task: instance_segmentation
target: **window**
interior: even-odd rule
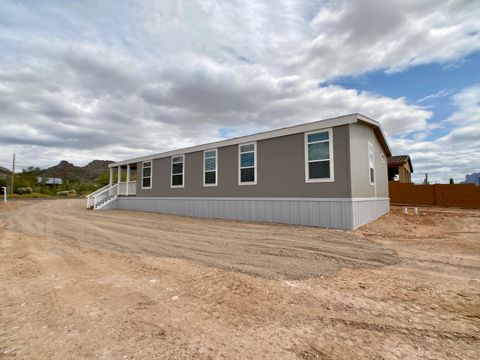
[[[208,150],[204,151],[204,186],[217,186],[217,167],[218,169],[217,160],[217,148],[212,150]]]
[[[369,170],[369,181],[371,185],[374,185],[375,183],[375,175],[374,156],[374,149],[372,143],[368,142],[368,150]]]
[[[326,182],[333,181],[334,178],[333,173],[333,148],[332,129],[307,133],[305,135],[305,172],[306,182]]]
[[[142,189],[151,189],[152,187],[152,161],[144,161],[142,164]]]
[[[181,155],[177,156],[173,156],[171,159],[171,187],[184,187],[184,155]]]
[[[256,185],[256,143],[249,143],[240,145],[239,146],[239,185]]]

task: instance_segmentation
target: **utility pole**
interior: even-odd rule
[[[13,154],[12,170],[11,179],[11,194],[15,193],[14,192],[14,185],[15,169],[15,154]]]

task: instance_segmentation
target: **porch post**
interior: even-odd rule
[[[113,167],[110,167],[109,170],[110,170],[109,177],[109,187],[112,187],[113,183]]]
[[[129,190],[130,174],[130,164],[127,164],[127,168],[126,181],[126,196],[130,195],[129,194]]]
[[[118,166],[117,179],[118,184],[120,184],[121,180],[121,176],[122,172],[121,166]]]

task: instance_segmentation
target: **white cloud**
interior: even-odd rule
[[[417,100],[416,103],[422,103],[427,102],[432,100],[442,98],[451,95],[453,92],[453,90],[449,89],[443,89],[433,94],[431,94]]]
[[[303,67],[305,72],[324,80],[337,76],[362,74],[369,71],[385,69],[389,72],[396,72],[411,66],[436,62],[442,63],[457,59],[480,48],[480,7],[478,1],[448,1],[440,2],[436,0],[425,1],[407,0],[383,1],[364,0],[360,1],[343,1],[333,2],[322,8],[310,23],[312,41],[304,43],[300,51],[291,63],[295,67]]]
[[[454,103],[458,110],[453,113],[446,121],[453,125],[476,124],[480,124],[480,84],[466,88],[452,97]]]
[[[94,6],[78,2],[54,6],[37,3],[27,6],[19,2],[1,3],[0,10],[4,16],[0,24],[0,140],[4,153],[16,151],[36,165],[47,166],[64,159],[82,164],[96,158],[117,160],[219,139],[219,129],[227,129],[229,133],[242,134],[354,112],[359,112],[379,120],[389,135],[396,137],[399,148],[408,143],[407,135],[415,134],[420,142],[425,138],[433,112],[400,98],[392,99],[379,94],[334,86],[318,86],[319,81],[381,69],[396,71],[416,64],[456,60],[479,47],[478,9],[468,2],[452,1],[447,3],[407,1],[386,5],[377,1],[323,2],[285,0],[277,2],[245,1],[223,2],[207,1],[162,2],[143,1],[131,4],[103,1]],[[460,103],[468,98],[459,95],[457,100],[461,118],[471,106]],[[456,123],[456,114],[449,121]]]
[[[415,172],[414,181],[419,182],[423,179],[424,174],[428,172],[430,180],[434,182],[446,182],[451,177],[457,182],[465,180],[466,173],[480,172],[480,131],[480,84],[464,89],[451,97],[456,107],[456,111],[443,123],[450,127],[447,134],[436,139],[428,141],[421,141],[397,138],[392,139],[392,148],[398,153],[407,153],[411,155]]]

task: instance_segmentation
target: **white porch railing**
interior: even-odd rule
[[[87,208],[89,208],[93,206],[93,202],[94,198],[95,195],[100,193],[108,188],[109,188],[110,185],[107,185],[93,192],[86,196],[87,200]]]
[[[117,183],[111,186],[107,185],[86,196],[87,200],[87,208],[98,209],[107,203],[114,199],[120,195],[136,195],[136,181],[131,181],[129,182],[123,182]]]
[[[136,193],[136,181],[131,181],[129,182],[120,182],[119,185],[119,192],[118,190],[119,195],[135,195]]]
[[[118,197],[118,192],[119,184],[116,184],[110,187],[108,186],[102,188],[91,194],[87,196],[87,208],[98,209],[110,201]]]

